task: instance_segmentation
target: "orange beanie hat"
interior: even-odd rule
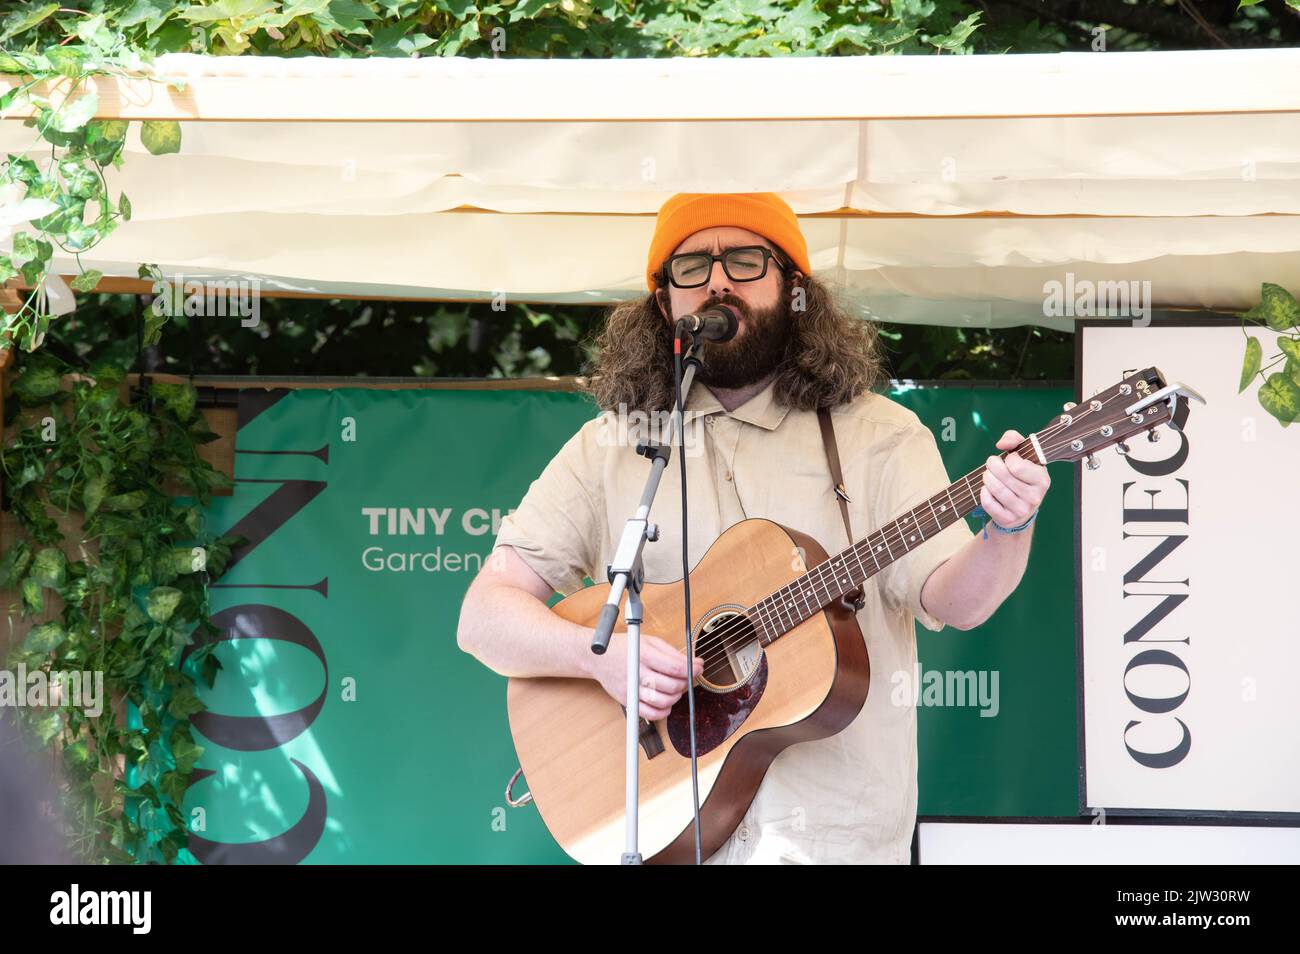
[[[797,268],[805,275],[811,274],[806,242],[792,208],[774,193],[724,194],[676,194],[666,201],[658,213],[654,235],[650,245],[646,277],[649,290],[654,291],[664,262],[685,238],[700,230],[720,226],[744,228],[763,236],[783,250]]]

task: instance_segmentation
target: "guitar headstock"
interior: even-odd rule
[[[1043,464],[1058,460],[1077,461],[1087,458],[1089,469],[1099,466],[1093,456],[1096,451],[1116,444],[1121,455],[1128,452],[1126,440],[1145,432],[1152,442],[1159,438],[1157,427],[1165,423],[1177,430],[1184,429],[1189,409],[1188,397],[1204,403],[1204,397],[1182,383],[1167,384],[1158,368],[1150,367],[1126,377],[1116,385],[1098,392],[1082,404],[1067,403],[1064,412],[1031,437]]]

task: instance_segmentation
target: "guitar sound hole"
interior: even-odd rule
[[[714,692],[728,692],[747,681],[757,669],[762,656],[762,648],[751,620],[741,612],[725,609],[706,618],[695,636],[695,655],[705,660],[700,685]]]

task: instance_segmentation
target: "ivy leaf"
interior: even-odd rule
[[[35,581],[28,577],[21,582],[21,593],[24,604],[34,613],[42,613],[44,608],[42,587]]]
[[[45,54],[52,67],[62,75],[75,80],[84,69],[85,58],[81,49],[77,48],[57,46],[47,50]],[[69,133],[74,130],[62,130]]]
[[[63,749],[65,765],[69,766],[73,774],[83,778],[91,774],[95,766],[86,740],[82,738]]]
[[[249,17],[272,10],[276,6],[272,0],[218,0],[204,5],[194,4],[179,13],[182,18],[195,23],[209,23],[224,20],[233,20]]]
[[[98,94],[91,92],[80,97],[69,105],[65,103],[56,114],[54,122],[54,128],[63,133],[71,133],[84,127],[94,116],[98,108],[99,103]]]
[[[941,36],[928,38],[928,42],[935,47],[952,51],[961,51],[964,47],[971,34],[981,26],[979,22],[982,12],[976,12],[968,16],[956,24],[948,34]]]
[[[177,576],[196,572],[195,564],[196,560],[190,547],[175,547],[158,555],[156,562],[155,573],[156,577],[161,580],[174,580]]]
[[[411,22],[401,22],[376,28],[373,33],[370,49],[373,56],[390,57],[408,57],[434,44],[434,38],[418,31],[418,24]]]
[[[4,554],[0,561],[0,587],[10,587],[25,574],[32,559],[32,555],[29,545],[24,540],[17,540]]]
[[[195,411],[197,396],[196,389],[187,382],[164,382],[154,381],[151,385],[151,391],[155,398],[175,413],[180,420],[187,421],[192,417]]]
[[[203,524],[203,513],[202,509],[196,506],[182,507],[180,511],[182,523],[191,537],[198,536]]]
[[[205,748],[184,737],[173,738],[172,750],[176,765],[176,771],[184,775],[189,775],[192,771],[194,766],[205,750]]]
[[[141,134],[142,145],[154,156],[172,153],[179,153],[181,142],[181,131],[179,123],[175,121],[146,121],[142,123]]]
[[[123,143],[129,127],[129,122],[125,120],[98,120],[92,124],[97,135],[108,141]]]
[[[1261,302],[1242,315],[1247,320],[1262,320],[1271,330],[1280,332],[1294,326],[1300,325],[1300,303],[1285,289],[1273,283],[1262,283],[1261,288]]]
[[[43,586],[55,588],[62,585],[66,578],[67,558],[63,551],[55,547],[46,547],[37,552],[28,578]]]
[[[145,22],[147,35],[152,36],[176,5],[172,0],[135,0],[134,4],[127,10],[114,18],[114,24],[119,30]]]
[[[178,771],[171,771],[163,774],[159,781],[159,789],[161,793],[172,801],[178,804],[183,801],[187,787],[186,781]]]
[[[1262,406],[1285,426],[1297,419],[1300,414],[1300,386],[1290,377],[1282,373],[1272,373],[1259,391],[1258,397]]]
[[[376,19],[380,16],[356,0],[330,0],[326,8],[312,13],[311,17],[324,31],[346,34],[368,33],[362,21]]]
[[[144,322],[143,343],[149,346],[157,344],[161,337],[161,330],[171,316],[165,313],[158,314],[151,308],[144,314]]]
[[[108,483],[107,478],[102,475],[98,475],[87,480],[83,488],[83,498],[84,512],[87,518],[91,517],[99,508],[105,497]]]
[[[512,23],[521,19],[530,19],[535,17],[544,9],[555,4],[555,0],[520,0],[512,9],[507,23]]]
[[[36,26],[54,13],[59,9],[60,3],[53,2],[27,10],[18,10],[10,14],[4,22],[4,29],[0,36],[0,42],[4,42],[11,38]]]
[[[23,404],[41,403],[60,390],[61,382],[61,371],[57,363],[45,356],[31,358],[13,384],[13,392]],[[18,244],[15,238],[15,249]]]
[[[196,695],[192,687],[184,686],[177,690],[168,707],[168,712],[175,718],[184,719],[198,712],[204,711],[207,707]]]
[[[1300,362],[1300,339],[1296,339],[1285,337],[1278,338],[1278,346],[1282,352],[1288,356],[1288,365],[1294,362]]]
[[[139,509],[148,500],[145,491],[133,491],[111,496],[104,499],[100,507],[107,511],[125,511]]]
[[[87,292],[92,292],[96,287],[103,276],[103,271],[92,269],[88,269],[76,277],[70,284],[71,288],[78,291]]]
[[[102,167],[118,159],[125,142],[125,135],[129,123],[122,120],[93,120],[87,127],[85,144],[90,157]]]
[[[166,623],[172,616],[183,596],[182,590],[171,587],[155,587],[146,598],[146,609],[149,617],[158,623]]]
[[[43,745],[46,745],[63,730],[63,720],[62,713],[57,709],[44,712],[35,717],[31,721],[34,732]]]
[[[133,762],[139,763],[148,757],[148,745],[139,730],[134,730],[123,733],[124,753],[128,755]]]
[[[91,364],[88,373],[94,379],[96,388],[115,392],[125,375],[125,371],[120,365],[109,359],[100,359]]]
[[[1262,358],[1262,348],[1258,339],[1248,336],[1241,374],[1238,394],[1245,389],[1260,369]]]
[[[204,657],[202,665],[201,674],[205,684],[210,688],[214,686],[216,674],[223,668],[219,660],[214,656],[209,654]]]
[[[56,621],[49,621],[31,629],[24,643],[24,648],[30,651],[45,654],[49,653],[65,642],[68,634],[62,625]]]

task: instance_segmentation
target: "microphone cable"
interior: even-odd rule
[[[695,860],[696,865],[701,865],[701,829],[698,784],[693,662],[694,658],[692,621],[690,603],[690,571],[688,551],[688,511],[684,437],[685,426],[681,387],[683,370],[682,345],[685,329],[679,324],[676,328],[674,338],[674,388],[677,419],[677,438],[679,462],[682,522],[681,535],[687,669],[687,680]],[[691,357],[691,362],[699,369],[699,361]]]

